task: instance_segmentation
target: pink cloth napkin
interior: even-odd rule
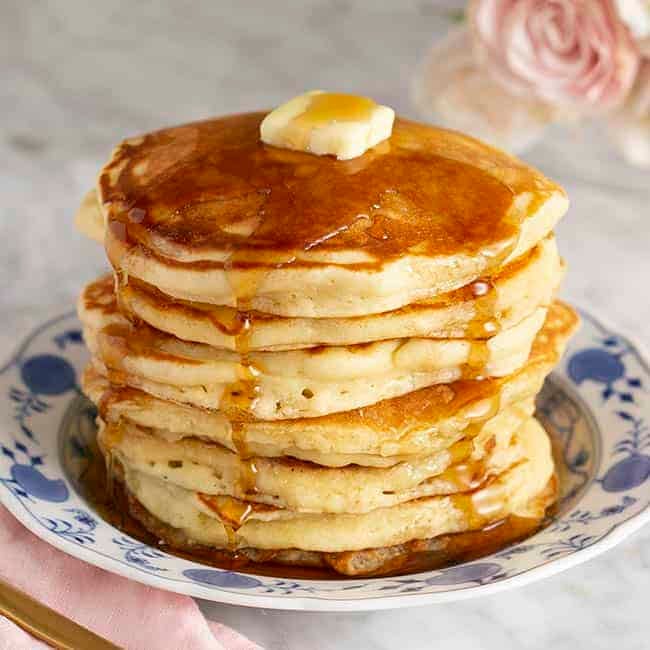
[[[195,602],[189,597],[151,588],[87,564],[52,547],[35,536],[20,524],[4,507],[0,506],[0,574],[3,579],[59,612],[123,648],[137,650],[261,650],[259,646],[224,625],[206,621]],[[0,650],[17,650],[47,647],[0,615]]]

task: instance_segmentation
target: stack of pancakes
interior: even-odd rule
[[[553,299],[564,270],[552,231],[568,206],[562,189],[522,162],[462,135],[397,119],[391,139],[347,162],[263,145],[258,137],[262,114],[245,114],[167,129],[122,143],[100,174],[97,190],[85,199],[76,221],[83,231],[103,241],[114,272],[86,286],[79,300],[79,313],[93,358],[84,375],[83,390],[99,409],[99,442],[111,472],[127,494],[130,513],[170,546],[252,561],[329,567],[346,574],[377,574],[395,570],[415,553],[443,548],[454,533],[480,530],[511,516],[539,520],[556,495],[550,440],[533,417],[535,396],[560,355],[578,320],[571,308]]]

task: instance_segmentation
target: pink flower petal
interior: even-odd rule
[[[472,0],[469,9],[469,21],[477,54],[493,78],[498,79],[511,93],[532,94],[565,107],[591,112],[608,110],[622,103],[633,84],[640,57],[639,49],[626,25],[620,20],[613,0]]]

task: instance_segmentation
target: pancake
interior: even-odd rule
[[[217,443],[244,456],[276,457],[285,455],[334,467],[355,463],[368,466],[389,466],[413,455],[430,455],[448,447],[463,437],[467,427],[479,427],[500,410],[530,398],[538,392],[545,378],[559,359],[569,338],[579,323],[577,315],[567,304],[557,301],[551,305],[544,326],[535,339],[529,359],[522,369],[504,378],[462,381],[430,387],[360,409],[314,418],[304,418],[282,421],[245,420],[235,419],[223,412],[196,408],[160,399],[133,388],[110,385],[94,367],[88,367],[82,379],[83,391],[98,405],[103,420],[114,423],[123,419],[143,427],[161,430],[170,441],[192,436]]]
[[[266,566],[271,563],[272,575],[293,574],[291,567],[325,569],[349,576],[376,576],[431,571],[493,553],[532,534],[542,525],[546,510],[557,500],[558,480],[554,475],[543,491],[534,496],[526,505],[524,517],[510,516],[500,522],[489,524],[481,529],[423,539],[418,539],[392,546],[330,553],[292,549],[263,550],[249,547],[239,549],[234,553],[199,544],[189,538],[183,530],[169,526],[146,510],[134,496],[124,489],[123,483],[115,482],[115,492],[122,509],[140,523],[161,543],[177,552],[188,553],[199,561],[225,568],[241,570],[242,566],[256,573],[266,573]]]
[[[153,287],[134,278],[118,283],[116,290],[120,309],[132,319],[138,319],[156,328],[185,340],[200,342],[217,347],[235,350],[245,326],[246,348],[251,351],[262,350],[293,349],[322,345],[347,345],[394,338],[416,337],[435,338],[486,338],[515,325],[539,307],[550,302],[563,274],[563,266],[559,257],[554,236],[550,235],[527,254],[502,269],[495,275],[433,299],[421,301],[390,312],[349,318],[286,318],[258,312],[248,312],[244,318],[234,308],[175,300]],[[103,237],[102,217],[97,204],[88,205],[85,200],[79,212],[80,229],[94,237]]]
[[[554,468],[550,442],[544,430],[534,419],[529,419],[516,434],[523,450],[523,458],[486,485],[468,493],[418,498],[393,506],[379,508],[363,513],[302,513],[279,508],[242,506],[236,528],[230,514],[226,515],[205,496],[124,466],[124,479],[127,490],[155,517],[173,528],[181,529],[187,537],[197,543],[219,548],[298,549],[311,551],[336,552],[367,549],[402,544],[415,539],[426,539],[440,535],[476,529],[509,515],[527,516],[534,515],[527,509],[532,499],[543,491],[553,475]]]
[[[512,435],[533,412],[534,407],[531,401],[503,411],[487,422],[474,438],[461,440],[450,447],[430,456],[418,456],[387,468],[365,467],[350,465],[340,468],[330,468],[290,458],[244,458],[219,445],[192,438],[172,442],[136,425],[123,423],[110,425],[100,424],[98,439],[103,452],[115,458],[130,469],[174,484],[186,489],[217,497],[225,497],[222,506],[228,508],[229,497],[301,512],[365,512],[422,497],[474,489],[505,470],[524,456],[521,447]]]
[[[90,190],[84,197],[79,207],[75,216],[75,225],[78,230],[89,238],[101,243],[104,243],[104,219],[98,202],[96,190]]]
[[[132,278],[126,283],[119,283],[117,291],[120,308],[131,316],[179,338],[235,350],[245,324],[247,350],[277,350],[326,345],[347,345],[396,338],[414,337],[435,338],[486,338],[515,325],[541,306],[550,303],[563,274],[563,268],[553,236],[549,236],[519,260],[508,265],[492,278],[479,281],[434,299],[417,302],[389,312],[349,318],[288,318],[248,311],[245,320],[238,316],[236,309],[175,300],[151,286]]]
[[[292,317],[349,317],[385,312],[465,286],[525,254],[549,233],[568,207],[564,190],[518,160],[466,136],[400,119],[396,120],[391,138],[358,158],[346,161],[265,146],[258,140],[262,112],[221,118],[167,129],[124,142],[115,151],[98,179],[98,194],[105,223],[105,244],[110,262],[122,278],[135,277],[174,298]]]
[[[500,332],[490,339],[478,340],[396,339],[352,346],[332,346],[272,352],[253,352],[246,355],[201,344],[183,341],[142,324],[132,326],[105,297],[112,296],[112,283],[109,277],[91,285],[82,295],[79,305],[79,315],[84,327],[84,337],[99,371],[116,380],[162,398],[205,408],[245,411],[258,418],[268,420],[318,416],[361,407],[431,385],[453,381],[463,378],[504,376],[521,367],[529,356],[532,343],[546,317],[547,308],[539,308],[511,329]],[[242,393],[252,396],[249,400],[238,397]]]

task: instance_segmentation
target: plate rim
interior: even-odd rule
[[[346,611],[373,611],[465,600],[516,588],[552,576],[589,560],[611,549],[650,522],[650,503],[627,519],[618,523],[593,544],[561,557],[552,559],[514,575],[495,581],[432,593],[402,593],[394,595],[380,595],[361,598],[327,599],[318,596],[292,594],[292,598],[279,598],[273,594],[237,592],[161,576],[151,572],[135,571],[129,564],[82,545],[76,544],[37,524],[23,503],[4,490],[0,492],[0,501],[18,521],[39,538],[70,556],[107,571],[146,585],[212,602],[270,609],[335,612]],[[616,325],[612,319],[594,316],[589,310],[577,307],[581,318],[606,331],[611,331],[631,345],[644,368],[650,374],[650,356],[645,344]],[[73,309],[44,320],[28,331],[0,369],[0,376],[16,362],[34,339],[48,328],[76,315]],[[599,419],[590,407],[589,412],[597,423]]]

